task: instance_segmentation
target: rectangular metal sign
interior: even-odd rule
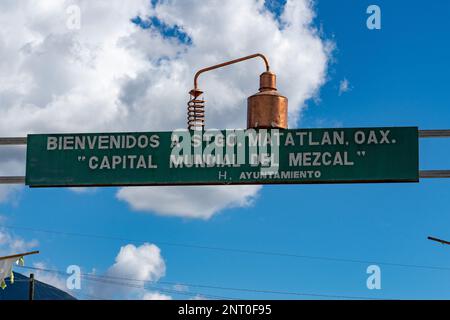
[[[154,132],[92,133],[74,134],[28,134],[27,146],[26,184],[33,187],[72,186],[177,185],[268,184],[311,183],[390,182],[418,182],[418,127],[381,127],[375,128],[290,129],[286,130],[267,129]]]

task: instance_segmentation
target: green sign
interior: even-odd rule
[[[26,184],[33,187],[68,186],[184,185],[323,183],[372,182],[418,182],[418,127],[382,127],[375,128],[294,129],[284,130],[221,130],[157,132],[61,134],[48,134],[28,135],[27,148]]]

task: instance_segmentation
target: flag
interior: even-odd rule
[[[0,286],[3,290],[6,286],[5,278],[10,277],[10,283],[14,283],[14,275],[12,269],[14,262],[23,266],[24,261],[23,257],[12,257],[14,258],[1,259],[0,262]]]

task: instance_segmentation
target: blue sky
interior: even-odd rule
[[[250,207],[227,209],[207,220],[171,217],[132,211],[126,203],[116,201],[116,188],[104,188],[86,193],[77,193],[64,189],[24,189],[16,203],[0,203],[0,212],[7,217],[7,225],[140,240],[157,244],[167,265],[166,275],[160,281],[327,295],[404,299],[450,299],[450,247],[427,241],[428,234],[450,240],[449,182],[445,180],[423,180],[418,183],[400,184],[305,185],[265,186]],[[450,3],[442,1],[319,1],[315,4],[316,16],[314,23],[322,32],[322,37],[336,43],[326,81],[315,99],[308,99],[298,127],[417,126],[421,129],[441,129],[450,127],[448,76],[450,72],[450,45],[448,41]],[[63,270],[70,264],[79,264],[84,272],[104,272],[111,266],[121,246],[131,243],[140,246],[142,242],[61,235],[15,229],[8,229],[14,234],[28,240],[38,239],[41,256],[28,259],[27,264],[42,260],[50,268]],[[420,140],[420,169],[450,169],[450,139]],[[189,287],[190,292],[238,298],[291,299],[312,297]],[[298,257],[305,256],[370,261],[381,266],[382,290],[368,290],[366,284],[368,263]],[[379,4],[382,14],[382,30],[366,29],[366,8],[371,4]],[[293,254],[298,256],[259,254],[184,247],[167,243]],[[283,5],[272,1],[268,7],[278,14]],[[339,86],[346,78],[350,89],[339,94]],[[404,265],[449,267],[446,271]],[[173,297],[186,298],[173,292]],[[402,264],[396,267],[385,263]]]

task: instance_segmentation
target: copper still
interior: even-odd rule
[[[219,68],[246,60],[258,57],[262,58],[267,70],[260,75],[260,81],[259,92],[251,96],[247,100],[247,129],[252,128],[265,128],[288,129],[288,99],[280,94],[276,88],[276,75],[270,69],[267,58],[263,55],[258,53],[205,68],[200,70],[195,74],[194,81],[194,88],[189,92],[190,98],[188,105],[188,113],[187,122],[189,130],[203,130],[205,125],[205,100],[199,97],[204,93],[199,89],[197,84],[199,75],[204,72]]]

